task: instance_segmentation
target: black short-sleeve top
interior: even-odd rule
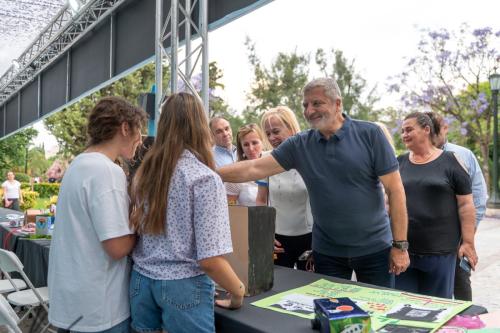
[[[456,195],[464,195],[471,194],[471,184],[469,175],[453,153],[445,151],[433,161],[423,164],[414,164],[409,159],[409,152],[398,157],[400,171],[405,191],[409,222],[408,237],[410,244],[409,252],[413,254],[449,254],[457,251],[461,236],[461,230]]]

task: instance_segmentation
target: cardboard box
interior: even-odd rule
[[[274,275],[274,262],[273,258],[274,246],[275,219],[276,213],[275,208],[263,206],[256,207],[229,206],[229,213],[232,241],[233,249],[233,253],[225,256],[240,279],[246,286],[247,295],[251,296],[259,294],[272,288]]]
[[[351,299],[344,297],[340,298],[334,298],[330,299],[326,298],[314,300],[315,318],[312,322],[313,329],[319,329],[321,333],[369,333],[371,330],[371,322],[369,314],[356,305]]]
[[[28,209],[25,213],[24,223],[26,224],[29,223],[35,223],[36,221],[36,216],[44,214],[43,210],[32,209]]]

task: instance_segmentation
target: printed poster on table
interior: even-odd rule
[[[354,301],[364,310],[370,314],[372,323],[372,328],[380,332],[392,332],[396,328],[408,327],[407,332],[424,333],[434,331],[460,312],[469,307],[473,303],[414,294],[392,290],[386,290],[363,287],[358,285],[337,283],[322,279],[308,285],[281,293],[252,303],[255,306],[309,319],[314,319],[314,312],[313,299],[320,298],[329,298],[348,297]]]

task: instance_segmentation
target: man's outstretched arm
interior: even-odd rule
[[[217,170],[223,181],[228,182],[239,183],[249,181],[253,181],[265,178],[285,171],[272,155],[269,155],[262,158],[252,160],[242,161],[222,167]]]

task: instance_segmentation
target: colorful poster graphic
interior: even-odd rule
[[[417,333],[432,332],[444,324],[454,316],[470,306],[472,302],[467,302],[433,297],[391,290],[374,289],[357,285],[337,283],[322,279],[308,285],[287,291],[252,303],[255,306],[293,315],[308,319],[314,318],[313,298],[331,298],[348,297],[355,301],[357,305],[370,314],[373,329],[382,332],[413,332]]]

